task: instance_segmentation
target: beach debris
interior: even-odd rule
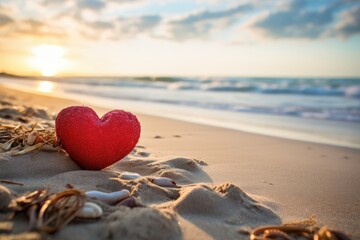
[[[4,211],[7,210],[12,198],[10,190],[4,186],[0,185],[0,211]]]
[[[13,223],[9,221],[4,221],[0,222],[0,233],[7,233],[12,231],[13,227]]]
[[[15,107],[2,107],[0,110],[0,117],[2,118],[9,119],[13,119],[11,118],[16,117],[20,115],[21,113],[19,112],[19,108]]]
[[[350,238],[345,234],[339,231],[331,230],[324,226],[320,228],[315,226],[317,222],[314,215],[309,218],[303,221],[276,226],[268,226],[260,227],[255,229],[250,232],[250,240],[267,240],[274,239],[291,240],[295,239],[318,240],[350,240]]]
[[[151,154],[150,153],[143,151],[136,150],[135,153],[137,155],[143,157],[147,157]]]
[[[339,231],[333,230],[329,230],[327,227],[323,226],[315,233],[313,239],[316,240],[331,240],[335,239],[336,240],[350,240],[350,236],[349,238],[345,233]]]
[[[55,232],[66,225],[75,218],[78,213],[83,207],[86,201],[86,196],[84,192],[74,189],[70,189],[54,194],[49,194],[47,189],[42,189],[31,192],[12,200],[9,206],[9,209],[15,212],[26,212],[29,218],[29,230],[35,230],[50,233]]]
[[[46,232],[51,233],[55,232],[67,224],[76,217],[83,207],[85,205],[86,199],[84,192],[74,189],[69,189],[64,191],[50,196],[41,207],[39,212],[38,219],[38,230]]]
[[[165,177],[154,177],[149,179],[150,181],[151,182],[159,186],[166,187],[178,187],[176,183],[176,182],[169,178]]]
[[[25,154],[36,150],[40,150],[44,144],[42,143],[38,143],[38,144],[28,147],[20,151],[13,153],[12,156],[17,156]]]
[[[35,117],[44,119],[49,120],[50,118],[46,110],[45,109],[29,107],[24,107],[26,108],[22,110],[22,114],[29,117]]]
[[[13,234],[7,234],[3,236],[1,236],[2,238],[0,239],[5,240],[42,240],[47,239],[43,234],[35,232],[25,232],[27,233]]]
[[[77,214],[76,217],[91,219],[94,218],[99,218],[103,215],[103,211],[101,207],[97,204],[92,202],[86,202],[85,204],[80,210]]]
[[[35,142],[39,136],[39,133],[35,131],[32,132],[31,131],[27,137],[26,141],[27,145],[32,146],[30,145],[34,145]]]
[[[10,150],[12,145],[16,139],[17,138],[14,138],[6,142],[1,145],[2,150],[6,151]]]
[[[36,122],[31,128],[24,125],[19,125],[15,126],[0,124],[0,146],[2,151],[6,152],[11,151],[11,154],[14,156],[25,154],[34,151],[36,152],[41,150],[50,151],[57,151],[61,150],[60,144],[57,137],[56,138],[55,129],[51,127],[43,128],[44,127]]]
[[[37,213],[39,208],[38,205],[34,204],[27,208],[26,213],[29,219],[29,223],[28,228],[29,231],[34,230],[36,230],[38,228]]]
[[[13,105],[12,102],[2,99],[1,98],[0,103],[1,105],[6,106],[12,106]]]
[[[120,173],[120,175],[118,177],[121,179],[127,180],[131,180],[136,179],[141,177],[141,175],[137,173],[124,171],[125,172]]]
[[[9,180],[0,180],[1,183],[10,184],[21,186],[25,185],[22,183]]]
[[[47,198],[48,194],[48,190],[44,189],[40,189],[26,194],[17,198],[13,199],[10,205],[11,209],[12,209],[17,212],[20,212],[26,210],[31,206],[34,205],[39,204],[45,200]]]
[[[108,204],[111,205],[115,204],[120,201],[130,196],[130,192],[128,190],[124,189],[123,190],[115,192],[107,193],[99,191],[90,191],[86,192],[86,196],[89,198],[98,200]]]
[[[121,201],[116,205],[119,206],[126,206],[130,208],[132,208],[136,206],[136,199],[133,197],[129,197],[127,198],[126,198]]]

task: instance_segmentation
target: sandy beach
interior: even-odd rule
[[[284,139],[213,127],[135,113],[141,123],[142,133],[136,148],[127,158],[101,171],[90,171],[82,170],[64,153],[41,151],[34,156],[28,154],[15,157],[10,157],[1,153],[0,168],[0,178],[23,183],[23,186],[2,184],[18,195],[47,186],[51,192],[63,191],[67,182],[84,191],[99,190],[107,192],[128,189],[146,207],[129,209],[124,207],[110,207],[103,205],[105,216],[101,221],[82,225],[72,223],[51,237],[55,239],[72,239],[75,233],[79,239],[100,239],[124,237],[126,239],[247,239],[246,230],[263,225],[270,225],[293,221],[301,220],[315,214],[319,224],[348,233],[354,239],[360,239],[360,176],[360,150],[356,149]],[[1,99],[28,106],[46,108],[49,113],[55,114],[65,107],[83,104],[72,100],[56,98],[46,94],[32,94],[9,89],[1,86]],[[149,180],[152,176],[172,178],[181,188],[165,188],[152,184]],[[121,171],[137,172],[143,177],[129,181],[118,178]],[[22,232],[27,227],[24,218],[15,218],[14,233]],[[111,109],[94,108],[100,117]],[[155,232],[151,229],[162,229]]]

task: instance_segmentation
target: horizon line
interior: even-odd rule
[[[360,79],[360,75],[358,76],[303,76],[297,75],[289,76],[267,75],[252,75],[254,76],[246,75],[209,75],[203,74],[205,75],[199,75],[195,74],[193,75],[187,74],[181,75],[177,74],[172,75],[160,74],[156,75],[152,74],[124,75],[95,75],[73,74],[61,74],[54,76],[43,76],[39,74],[18,74],[10,72],[4,71],[0,71],[0,76],[3,75],[10,77],[34,78],[49,79],[69,78],[74,77],[84,78],[89,77],[95,77],[114,78],[118,77],[123,78],[129,77],[136,78],[165,78],[198,77],[210,77],[208,78],[214,77],[214,78],[218,77],[241,78],[325,78],[336,79],[340,78],[353,79]]]

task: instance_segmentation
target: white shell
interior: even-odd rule
[[[32,132],[28,135],[26,143],[30,146],[34,144],[39,134],[38,133],[34,131],[35,132]]]
[[[159,186],[166,187],[177,187],[176,182],[169,178],[163,177],[157,177],[153,178],[150,178],[150,181],[155,184]]]
[[[98,218],[102,216],[103,215],[103,211],[101,207],[97,204],[92,202],[86,202],[82,209],[78,212],[76,216],[78,217],[85,218]]]
[[[136,179],[141,177],[141,175],[137,173],[124,171],[125,172],[122,172],[119,176],[119,178],[126,180],[131,180]]]
[[[130,196],[130,192],[127,190],[125,189],[120,191],[109,193],[108,193],[97,191],[90,191],[86,192],[87,197],[90,198],[96,199],[103,202],[111,205],[116,203],[123,199],[124,199]]]

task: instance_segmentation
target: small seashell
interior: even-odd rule
[[[2,211],[7,210],[9,205],[11,201],[11,193],[9,189],[4,186],[0,185],[0,211]]]
[[[136,201],[134,197],[130,197],[126,198],[121,201],[116,205],[118,206],[126,206],[132,208],[136,206]]]
[[[97,204],[92,202],[86,202],[82,209],[77,213],[76,217],[87,218],[99,218],[103,215],[103,211],[101,207]]]
[[[29,135],[28,135],[26,143],[30,146],[34,144],[39,135],[36,131],[31,132]]]
[[[119,176],[119,178],[126,180],[131,180],[136,179],[141,177],[141,175],[137,173],[124,171],[125,172],[122,172]]]
[[[116,203],[130,196],[130,192],[127,190],[125,189],[120,191],[109,193],[108,193],[97,191],[90,191],[86,192],[87,197],[90,198],[99,200],[103,202],[111,205]]]
[[[176,182],[171,179],[164,177],[156,177],[154,178],[150,178],[150,182],[151,182],[159,186],[166,187],[177,187],[177,186]]]

